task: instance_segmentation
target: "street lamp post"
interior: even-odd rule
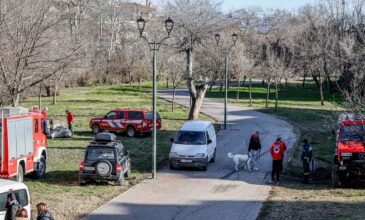
[[[148,44],[150,49],[153,53],[153,68],[152,72],[153,78],[153,156],[152,154],[153,159],[152,166],[153,166],[152,171],[152,178],[155,179],[156,177],[156,161],[157,141],[156,116],[156,105],[157,87],[156,82],[157,68],[157,52],[161,46],[163,42],[164,41],[170,37],[170,34],[173,28],[174,24],[173,20],[169,17],[165,20],[165,27],[168,35],[159,42],[154,41],[150,42],[143,34],[146,22],[145,21],[141,16],[137,21],[137,23],[138,29],[140,33],[140,37],[144,39],[147,43]]]
[[[231,45],[227,48],[223,48],[223,47],[219,45],[220,39],[220,35],[218,32],[215,36],[215,38],[217,45],[218,46],[222,49],[223,49],[225,64],[224,63],[225,81],[225,91],[224,110],[224,129],[227,129],[227,99],[228,89],[227,91],[228,85],[228,59],[229,53],[233,46],[235,46],[236,40],[237,42],[238,35],[234,33],[233,35],[232,33],[232,38],[233,44]]]

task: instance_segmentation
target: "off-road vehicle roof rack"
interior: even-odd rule
[[[121,141],[116,139],[116,135],[112,133],[106,132],[101,132],[96,135],[94,140],[91,141],[91,144],[108,144],[110,143],[121,144]]]

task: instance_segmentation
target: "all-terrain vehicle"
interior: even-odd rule
[[[338,123],[337,136],[336,150],[333,159],[332,179],[332,183],[334,187],[339,187],[343,185],[347,182],[352,179],[365,179],[365,116],[361,115],[346,113],[342,113],[339,117]]]
[[[80,185],[83,185],[92,180],[99,182],[106,182],[113,181],[117,185],[123,185],[124,177],[131,177],[131,163],[128,152],[123,146],[121,142],[117,140],[115,134],[102,132],[96,135],[95,139],[92,141],[86,149],[85,154],[84,160],[80,163],[79,180]]]

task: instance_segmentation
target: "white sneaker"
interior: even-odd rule
[[[255,172],[256,171],[259,171],[259,168],[258,167],[254,167]]]

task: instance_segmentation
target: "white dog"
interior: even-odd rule
[[[233,159],[233,160],[235,164],[235,170],[237,171],[239,170],[238,167],[240,163],[240,161],[244,162],[244,166],[247,171],[247,169],[251,172],[250,164],[251,160],[251,155],[249,154],[236,154],[228,153],[228,157]]]

